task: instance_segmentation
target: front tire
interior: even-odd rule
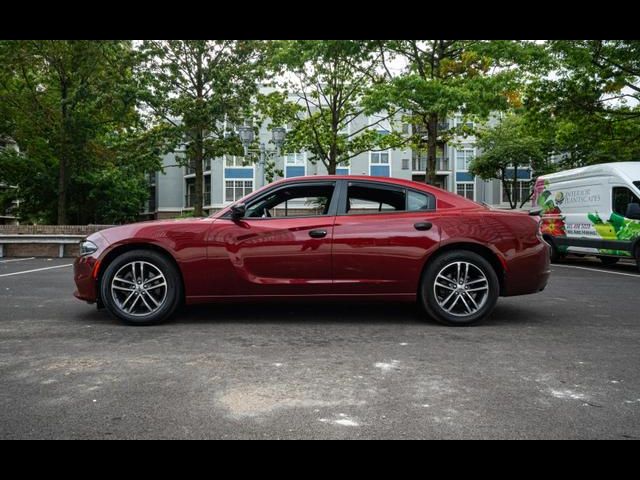
[[[440,323],[451,326],[468,326],[487,318],[494,308],[498,299],[500,287],[496,272],[488,261],[477,253],[464,250],[457,250],[442,254],[429,263],[423,275],[420,288],[420,294],[423,306],[428,315]]]
[[[162,254],[149,250],[132,250],[119,256],[109,264],[102,276],[100,287],[101,300],[110,314],[130,325],[152,325],[165,321],[172,315],[179,304],[182,297],[182,282],[178,271],[174,264]]]

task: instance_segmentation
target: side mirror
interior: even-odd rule
[[[628,203],[625,217],[630,219],[639,220],[640,220],[640,204],[636,203]]]
[[[233,205],[231,208],[231,218],[235,220],[240,219],[244,217],[246,212],[246,206],[243,202],[239,204]]]

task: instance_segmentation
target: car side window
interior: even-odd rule
[[[346,214],[363,214],[393,212],[408,211],[423,211],[435,210],[435,197],[430,194],[419,192],[398,187],[386,186],[378,186],[354,183],[349,183],[347,193]]]
[[[365,214],[372,213],[401,211],[405,210],[406,204],[406,198],[404,189],[374,187],[355,183],[349,183],[347,191],[347,197],[346,214]]]
[[[280,189],[258,199],[247,206],[245,217],[255,218],[290,217],[307,217],[327,215],[329,208],[335,185],[334,184],[316,185],[296,185]]]
[[[435,197],[432,195],[409,190],[407,194],[407,210],[411,211],[428,210],[435,210]]]
[[[614,187],[612,190],[612,195],[613,199],[612,203],[613,211],[618,214],[624,216],[627,211],[628,204],[633,203],[640,203],[640,201],[636,195],[629,189],[625,187]]]

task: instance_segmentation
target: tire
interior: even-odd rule
[[[545,239],[550,248],[550,261],[553,263],[557,263],[563,259],[564,255],[560,253],[557,247],[553,241]]]
[[[618,257],[614,257],[600,256],[599,259],[602,263],[602,264],[606,266],[610,266],[614,265],[618,263],[619,259]]]
[[[181,277],[175,265],[163,255],[157,252],[149,250],[132,250],[117,257],[109,264],[101,278],[100,287],[100,295],[105,307],[110,314],[128,324],[141,326],[157,324],[167,320],[174,312],[180,303],[183,295]],[[142,277],[143,283],[138,282]]]
[[[494,269],[488,261],[477,253],[464,250],[454,250],[438,256],[429,263],[423,274],[420,287],[420,296],[422,304],[427,314],[440,323],[451,326],[468,326],[487,318],[494,308],[498,299],[500,288],[498,277]],[[459,283],[454,281],[457,277],[457,265],[459,261],[461,266],[460,276],[464,280],[464,268],[468,268],[467,286],[468,290],[477,289],[466,293],[464,288],[459,289]],[[457,291],[452,288],[455,282]],[[486,290],[480,290],[484,285]],[[454,280],[447,279],[452,276]],[[446,288],[438,285],[446,285]],[[477,302],[476,306],[471,302]],[[451,295],[450,299],[446,298]]]

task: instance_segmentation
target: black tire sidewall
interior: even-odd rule
[[[474,252],[462,250],[456,250],[439,255],[429,262],[423,274],[420,286],[420,296],[422,304],[428,315],[440,323],[451,326],[466,326],[474,324],[486,318],[492,311],[498,300],[500,288],[499,281],[494,269],[488,261],[480,255]],[[471,263],[482,270],[489,283],[489,298],[479,311],[467,317],[458,317],[447,313],[439,306],[435,298],[435,294],[432,287],[438,272],[448,264],[456,261],[463,261]]]
[[[617,264],[620,259],[619,257],[599,257],[599,259],[603,265],[608,266]]]
[[[101,299],[105,307],[110,314],[128,324],[141,326],[157,324],[167,320],[172,315],[179,303],[182,296],[182,283],[176,268],[171,261],[161,254],[150,250],[134,250],[124,253],[114,259],[105,270],[100,282],[100,291]],[[167,296],[164,303],[159,310],[148,316],[141,317],[130,315],[119,309],[112,298],[110,286],[112,278],[122,266],[133,261],[144,261],[152,264],[164,273],[167,283]]]

